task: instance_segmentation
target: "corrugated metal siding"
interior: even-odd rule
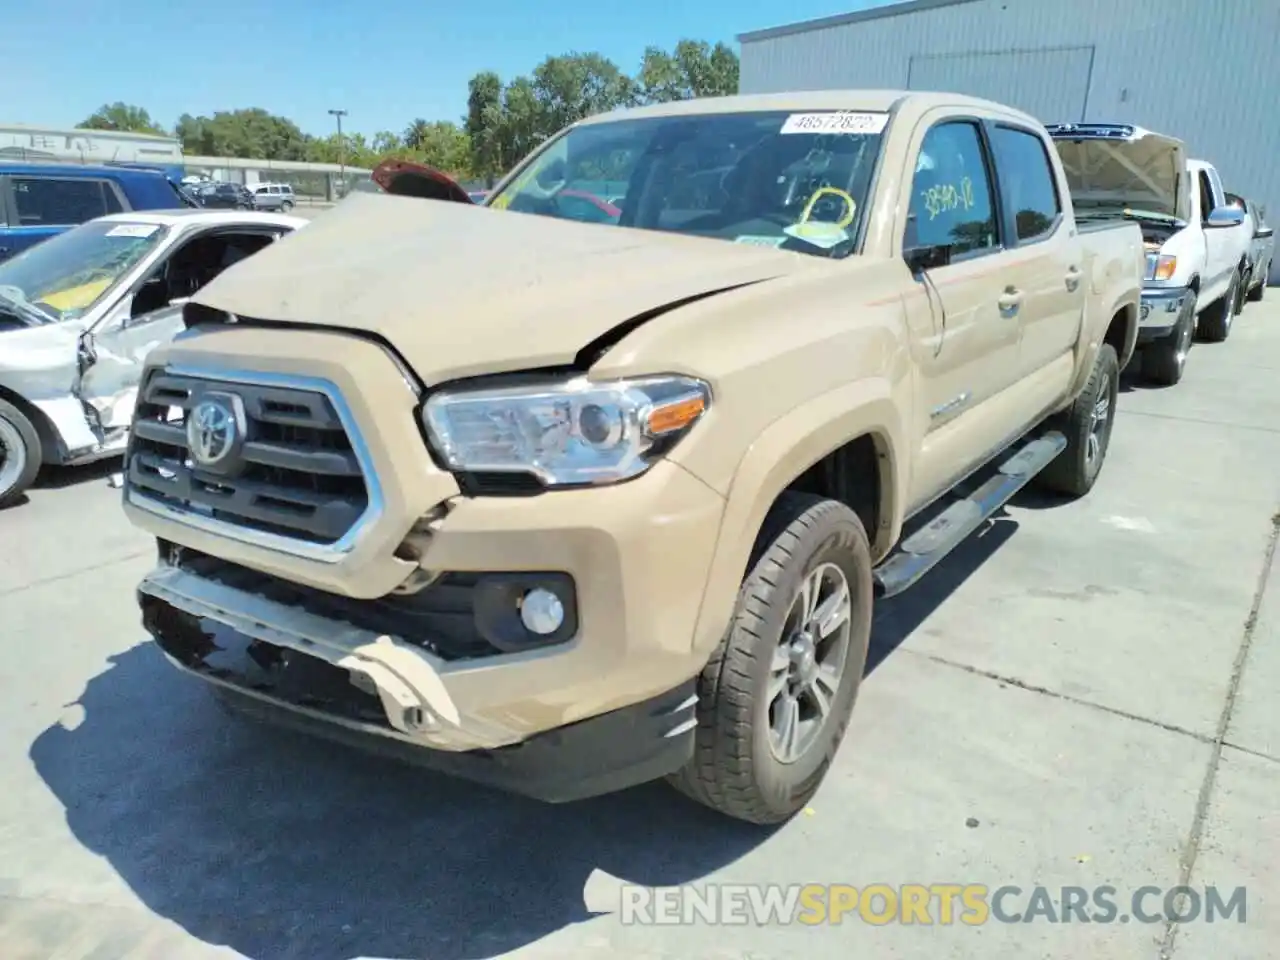
[[[908,88],[914,90],[955,91],[1003,102],[1036,116],[1079,119],[1085,110],[1094,51],[1093,45],[1072,47],[1053,47],[992,53],[915,54],[909,59]]]
[[[1074,0],[981,0],[951,6],[743,43],[740,88],[743,93],[842,88],[920,88],[930,75],[952,89],[1022,106],[1045,121],[1133,122],[1184,139],[1192,156],[1209,160],[1220,170],[1228,188],[1266,205],[1273,221],[1280,221],[1280,124],[1278,117],[1280,4],[1277,0]],[[1047,48],[1093,48],[1092,67],[1081,95],[1080,61],[1049,63]],[[1014,56],[1036,51],[1045,57],[1043,69],[1017,69]],[[1002,70],[1017,81],[1002,94],[993,93]]]

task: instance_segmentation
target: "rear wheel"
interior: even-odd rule
[[[1142,351],[1142,374],[1145,379],[1158,385],[1171,386],[1177,384],[1181,379],[1185,370],[1186,361],[1194,339],[1195,323],[1194,302],[1188,298],[1173,332],[1164,339],[1145,346]]]
[[[1246,296],[1249,301],[1254,302],[1260,302],[1264,298],[1269,276],[1270,268],[1270,263],[1262,265],[1259,271],[1260,277],[1260,281],[1257,286],[1250,289]]]
[[[1049,426],[1062,432],[1067,440],[1067,446],[1037,477],[1037,485],[1054,492],[1076,497],[1083,496],[1092,488],[1105,460],[1111,436],[1118,393],[1119,367],[1114,347],[1104,343],[1100,349],[1086,386],[1068,409],[1057,415]]]
[[[1223,342],[1228,338],[1236,311],[1236,307],[1241,280],[1238,268],[1232,275],[1228,289],[1221,299],[1212,305],[1200,316],[1197,327],[1200,339],[1209,342]]]
[[[0,507],[8,506],[18,500],[35,479],[40,467],[42,458],[39,437],[35,427],[23,412],[7,401],[0,399]]]
[[[699,702],[694,757],[671,781],[684,794],[730,817],[758,824],[783,822],[805,806],[817,790],[843,738],[865,667],[871,622],[872,595],[871,562],[867,536],[857,515],[844,504],[807,494],[784,493],[774,505],[757,541],[754,561],[742,586],[730,628],[699,679]]]
[[[293,201],[286,200],[282,204],[282,210],[287,213],[293,209],[294,205]]]

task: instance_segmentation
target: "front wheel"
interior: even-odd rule
[[[1220,300],[1209,307],[1200,317],[1198,325],[1198,332],[1201,339],[1207,342],[1223,342],[1228,338],[1235,315],[1241,281],[1240,271],[1236,270],[1232,275],[1228,289]]]
[[[0,399],[0,507],[8,506],[16,502],[34,481],[40,468],[42,458],[39,437],[35,427],[23,412],[5,400]]]
[[[1118,394],[1119,364],[1114,348],[1105,342],[1100,349],[1085,387],[1068,409],[1057,415],[1051,426],[1063,433],[1067,440],[1067,446],[1037,477],[1038,485],[1054,492],[1076,497],[1085,495],[1093,486],[1105,460],[1112,431]]]
[[[1194,338],[1195,322],[1194,302],[1188,299],[1171,334],[1164,339],[1147,345],[1142,352],[1142,372],[1144,379],[1162,386],[1177,385],[1184,373],[1187,359]]]
[[[817,790],[843,738],[865,667],[872,614],[871,558],[867,536],[857,515],[844,504],[812,495],[787,492],[774,504],[757,541],[754,560],[742,585],[730,628],[698,680],[699,702],[694,757],[671,781],[684,794],[733,818],[758,824],[782,823],[805,806]]]

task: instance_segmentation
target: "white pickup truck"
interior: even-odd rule
[[[1182,141],[1129,124],[1065,124],[1049,126],[1071,186],[1079,220],[1123,218],[1137,221],[1142,227],[1147,264],[1140,316],[1139,343],[1143,376],[1153,382],[1171,386],[1181,380],[1193,338],[1220,342],[1228,337],[1233,319],[1242,306],[1243,283],[1251,237],[1243,210],[1229,204],[1218,171],[1207,161],[1188,159]]]

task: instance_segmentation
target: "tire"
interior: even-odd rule
[[[1268,262],[1260,272],[1261,279],[1259,284],[1248,291],[1246,295],[1246,299],[1251,302],[1261,302],[1264,298],[1268,281],[1270,269],[1270,265]]]
[[[1239,280],[1233,300],[1233,315],[1238,316],[1243,312],[1246,300],[1247,289],[1252,277],[1251,273],[1247,271],[1238,271]]]
[[[674,786],[689,797],[732,818],[760,825],[783,822],[805,807],[819,787],[844,736],[865,667],[872,616],[872,567],[867,535],[857,515],[843,504],[812,495],[786,492],[774,504],[758,536],[749,571],[741,587],[730,627],[698,680],[699,700],[694,754],[686,767],[670,778]],[[795,616],[803,607],[802,588],[816,579],[827,589],[844,585],[850,599],[847,620],[814,648],[793,630]],[[801,737],[796,754],[784,757],[774,741],[774,727],[791,701],[813,712],[817,704],[809,688],[793,701],[792,673],[822,676],[824,658],[830,667],[824,686],[828,692],[826,716]],[[845,653],[837,671],[830,655],[842,646]],[[819,593],[819,609],[829,595]]]
[[[34,481],[40,469],[42,461],[42,450],[38,434],[33,424],[23,412],[7,401],[0,399],[0,509],[17,502]]]
[[[1036,478],[1037,485],[1053,492],[1074,497],[1083,496],[1091,490],[1104,464],[1113,428],[1119,377],[1118,361],[1114,347],[1103,343],[1085,387],[1069,408],[1056,416],[1049,425],[1053,429],[1060,430],[1067,439],[1067,447]]]
[[[1229,336],[1233,320],[1236,312],[1235,308],[1241,280],[1238,268],[1233,274],[1229,287],[1220,300],[1212,305],[1200,316],[1197,326],[1197,332],[1200,339],[1206,342],[1224,342]]]
[[[283,212],[288,213],[293,209],[294,205],[293,201],[284,201],[281,208]]]
[[[1173,332],[1165,339],[1149,344],[1142,349],[1142,376],[1146,381],[1163,386],[1174,386],[1180,381],[1185,370],[1186,361],[1194,339],[1195,327],[1194,301],[1188,300]]]

